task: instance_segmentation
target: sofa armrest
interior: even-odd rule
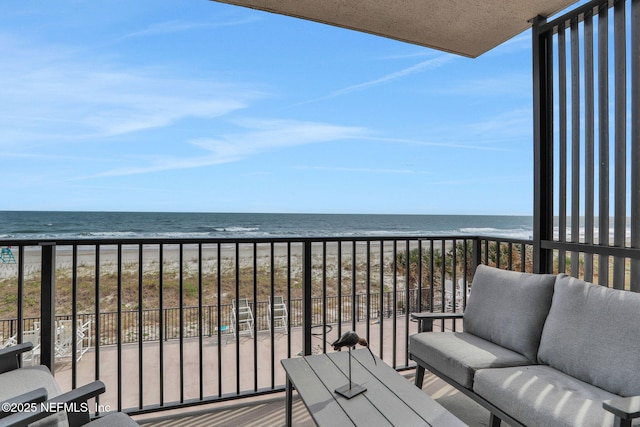
[[[46,401],[47,397],[47,390],[42,387],[32,391],[22,394],[6,400],[2,401],[0,405],[2,409],[0,409],[0,420],[11,415],[11,414],[16,412],[7,411],[4,409],[11,409],[20,407],[18,404],[25,404],[40,403]]]
[[[606,410],[613,413],[616,417],[621,419],[622,421],[619,425],[631,425],[631,420],[640,417],[640,396],[631,396],[633,397],[620,398],[604,401],[603,406]]]
[[[423,313],[411,313],[411,318],[419,322],[418,328],[419,332],[429,332],[433,331],[433,320],[459,319],[463,318],[463,313],[439,313],[425,312]]]
[[[56,403],[75,403],[77,410],[72,412],[67,411],[67,415],[70,427],[80,426],[90,422],[90,415],[89,408],[86,402],[90,399],[95,397],[105,392],[106,388],[103,382],[98,380],[57,396],[49,400],[49,402]]]
[[[29,351],[33,349],[33,344],[29,342],[25,342],[20,344],[2,349],[0,349],[0,374],[6,372],[19,368],[19,362],[21,354],[25,352]]]
[[[57,396],[41,404],[38,411],[17,413],[12,414],[3,419],[0,419],[0,427],[25,427],[37,421],[55,413],[61,410],[67,410],[67,418],[70,427],[76,427],[84,425],[90,421],[90,415],[87,401],[105,392],[105,384],[101,381],[95,381],[93,382]]]

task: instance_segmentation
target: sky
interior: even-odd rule
[[[0,0],[0,166],[3,180],[0,210],[354,213],[407,214],[488,214],[533,215],[533,186],[531,34],[527,31],[474,59],[331,26],[209,1],[131,0],[27,2]]]

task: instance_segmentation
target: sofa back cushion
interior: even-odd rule
[[[533,362],[537,362],[538,348],[544,323],[550,308],[555,282],[555,276],[508,271],[481,265],[477,269],[472,282],[472,289],[464,315],[464,330],[475,335],[519,353],[523,355]]]
[[[561,274],[557,278],[551,309],[544,327],[538,357],[541,363],[547,364],[569,375],[608,391],[623,396],[640,395],[640,294],[627,291],[610,289]]]

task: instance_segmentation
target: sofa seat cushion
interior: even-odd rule
[[[479,265],[474,275],[472,290],[464,315],[464,331],[478,336],[524,355],[532,362],[536,363],[539,344],[544,324],[551,305],[556,276],[552,275],[524,273],[503,270],[491,267]]]
[[[37,389],[43,387],[47,390],[47,395],[49,399],[61,394],[61,390],[48,368],[42,365],[36,365],[13,370],[0,374],[0,402]],[[31,427],[68,427],[68,421],[66,412],[58,412],[48,417],[30,424]]]
[[[640,294],[633,292],[612,289],[590,283],[562,274],[557,279],[551,308],[543,330],[538,356],[541,363],[551,366],[569,375],[615,394],[625,397],[640,395],[640,327]]]
[[[411,336],[409,345],[410,353],[423,361],[441,373],[449,377],[465,387],[471,389],[473,385],[475,371],[479,369],[517,366],[531,364],[527,358],[520,354],[468,333],[464,332],[423,332]]]
[[[8,399],[34,390],[43,387],[47,390],[48,398],[55,397],[61,394],[61,390],[47,367],[42,365],[37,365],[13,370],[0,374],[0,401]]]
[[[520,422],[530,427],[588,427],[603,426],[610,427],[614,425],[614,415],[602,408],[602,401],[619,397],[604,390],[583,382],[545,365],[533,365],[500,369],[487,369],[476,372],[474,387],[474,392],[490,402]]]

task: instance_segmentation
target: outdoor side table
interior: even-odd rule
[[[366,391],[350,399],[337,394],[335,390],[349,383],[348,372],[349,352],[345,351],[287,359],[281,361],[287,375],[286,390],[286,426],[292,426],[292,389],[296,389],[316,424],[320,426],[377,426],[436,426],[449,427],[464,426],[464,423],[381,360],[375,356],[376,363],[367,349],[360,349],[351,352],[352,358],[352,382],[366,387]]]

